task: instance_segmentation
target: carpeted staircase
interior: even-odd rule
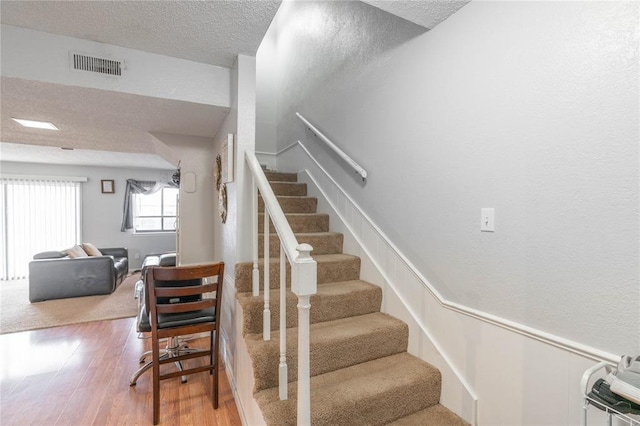
[[[361,261],[358,257],[342,253],[343,235],[329,231],[329,215],[316,212],[317,200],[306,196],[306,184],[297,182],[295,174],[267,172],[267,176],[299,242],[312,244],[318,272],[318,293],[311,297],[311,416],[313,425],[466,425],[464,421],[439,404],[441,379],[439,371],[427,363],[407,353],[408,327],[402,321],[380,312],[382,293],[379,287],[359,279]],[[270,341],[262,341],[263,298],[251,295],[252,263],[241,263],[236,266],[236,283],[239,302],[243,309],[243,333],[253,365],[255,380],[254,394],[268,425],[296,425],[297,337],[297,298],[289,291],[287,295],[287,356],[289,385],[287,401],[280,401],[278,395],[279,336],[277,329],[279,322],[279,240],[273,233],[270,237],[270,302],[272,333]],[[259,202],[259,232],[263,232],[263,204]],[[261,233],[260,240],[260,257],[263,252]],[[262,281],[262,259],[260,271]]]

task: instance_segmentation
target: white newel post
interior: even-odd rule
[[[264,234],[263,245],[263,250],[264,266],[263,270],[264,290],[264,299],[263,322],[263,340],[270,340],[270,329],[271,331],[270,316],[270,252],[269,254],[270,227],[269,223],[270,219],[268,211],[265,205],[264,216],[264,226],[263,230]]]
[[[317,265],[310,255],[312,248],[309,244],[300,244],[296,249],[299,253],[294,265],[292,265],[292,290],[298,297],[298,378],[297,401],[297,425],[311,425],[310,388],[310,296],[317,292]]]
[[[259,286],[258,243],[258,201],[257,188],[255,178],[252,178],[252,207],[253,217],[252,224],[253,256],[252,285],[252,292],[253,296],[259,296]]]

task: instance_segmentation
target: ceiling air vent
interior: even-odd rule
[[[122,76],[122,61],[97,57],[76,53],[71,53],[72,69],[76,70],[94,72],[114,76]]]

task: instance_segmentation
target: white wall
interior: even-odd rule
[[[630,353],[640,348],[638,178],[638,46],[632,34],[637,33],[638,4],[617,2],[472,2],[435,29],[421,35],[414,26],[359,2],[294,2],[285,5],[278,16],[276,58],[282,83],[278,91],[278,150],[299,139],[310,141],[309,148],[340,184],[432,284],[451,301],[613,353]],[[312,139],[292,113],[299,110],[371,173],[365,184],[319,142]],[[480,233],[480,208],[496,208],[496,233]],[[282,164],[278,167],[295,169],[295,164]]]
[[[180,164],[181,176],[183,180],[186,173],[193,173],[195,177],[195,188],[191,191],[187,191],[182,179],[181,181],[179,198],[180,200],[179,261],[181,265],[204,263],[222,260],[220,254],[215,254],[214,213],[214,204],[217,200],[214,186],[213,169],[215,158],[213,154],[214,139],[182,135],[155,133],[152,135],[167,146],[174,154]]]
[[[133,169],[42,164],[2,162],[0,166],[2,174],[12,174],[57,176],[80,176],[89,178],[87,182],[81,184],[82,210],[82,242],[90,242],[99,247],[127,247],[129,251],[129,266],[131,270],[139,269],[146,254],[166,252],[175,250],[175,233],[146,235],[134,234],[130,231],[121,233],[122,215],[124,200],[124,193],[127,179],[166,181],[173,171],[148,169]],[[114,180],[115,194],[101,194],[101,179]],[[61,250],[66,247],[51,247],[51,250]]]
[[[245,166],[244,151],[255,151],[256,105],[256,58],[239,55],[231,73],[231,108],[214,140],[213,149],[213,157],[221,153],[222,144],[229,134],[234,134],[234,181],[226,183],[227,199],[227,222],[222,224],[219,217],[218,205],[215,206],[214,220],[215,252],[220,254],[225,263],[225,274],[221,326],[222,346],[227,371],[241,415],[246,422],[248,418],[253,420],[259,411],[253,397],[253,376],[251,368],[247,367],[249,361],[242,336],[242,314],[236,299],[235,276],[235,263],[251,260],[251,201],[253,193],[247,183],[250,178],[249,173]]]
[[[225,266],[221,326],[222,346],[225,357],[226,370],[230,376],[230,383],[235,387],[239,370],[236,355],[237,342],[236,338],[238,325],[236,320],[237,310],[234,268],[236,260],[236,230],[237,224],[235,184],[227,184],[227,221],[223,224],[220,217],[219,191],[215,192],[216,202],[214,206],[213,220],[214,232],[214,249],[216,254],[224,260]],[[237,61],[231,71],[231,107],[216,136],[212,152],[214,156],[221,155],[223,142],[229,133],[237,135],[238,125],[238,65]]]
[[[278,69],[277,62],[273,60],[276,53],[276,44],[275,29],[264,38],[256,54],[256,63],[260,70],[256,74],[256,153],[261,156],[258,158],[261,164],[265,164],[271,169],[275,168],[275,155],[269,155],[277,152],[276,126],[277,126],[277,105],[275,101],[278,88]]]
[[[591,348],[553,336],[546,335],[521,325],[495,318],[477,319],[478,312],[452,305],[428,288],[428,283],[402,255],[376,225],[327,173],[303,145],[299,143],[278,156],[278,161],[297,165],[301,170],[297,180],[307,183],[308,194],[318,198],[318,210],[330,215],[331,230],[344,234],[344,251],[361,257],[361,278],[382,287],[383,292],[382,311],[406,322],[409,328],[408,352],[439,368],[442,376],[441,404],[451,409],[472,424],[487,425],[580,425],[583,403],[580,382],[584,371],[595,364],[595,359],[615,359],[612,355],[598,352]],[[587,425],[601,425],[606,421],[598,410],[590,407]],[[601,370],[590,382],[603,375]]]
[[[461,388],[464,380],[478,399],[478,424],[578,424],[581,406],[579,386],[581,372],[595,361],[564,348],[528,337],[523,331],[530,330],[585,349],[585,353],[635,353],[640,349],[639,190],[638,4],[618,2],[472,2],[432,31],[423,34],[413,26],[359,2],[290,2],[283,5],[267,37],[274,37],[277,93],[277,151],[300,139],[346,194],[330,185],[325,189],[363,247],[346,240],[344,248],[363,257],[363,277],[384,287],[384,309],[410,324],[410,351],[437,365],[443,373],[443,403],[468,418],[468,393]],[[306,131],[293,112],[302,113],[370,172],[366,183]],[[376,226],[418,272],[449,302],[503,321],[503,326],[443,308],[393,249],[377,234]],[[299,171],[306,167],[294,149],[278,155],[278,170]],[[480,233],[480,210],[483,206],[496,208],[496,233]],[[519,330],[502,327],[506,324],[516,324]],[[365,222],[354,205],[367,214]]]

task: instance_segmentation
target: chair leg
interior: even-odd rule
[[[145,352],[140,356],[139,361],[140,364],[144,364],[147,357],[152,354],[152,351],[150,350]]]
[[[160,350],[160,360],[178,356],[183,354],[194,353],[200,351],[197,349],[190,349],[186,341],[181,341],[175,337],[167,340],[166,347]],[[132,376],[130,380],[130,386],[135,386],[139,377],[152,367],[152,360],[145,363],[145,359],[154,352],[150,350],[142,354],[139,359],[141,364],[143,364]],[[181,372],[183,369],[181,362],[176,362],[176,366]],[[187,383],[187,376],[181,376],[181,383]]]
[[[153,382],[153,424],[157,425],[159,421],[160,398],[159,391],[160,381],[159,374],[160,376],[159,359],[159,345],[157,341],[152,342],[153,350],[153,357],[152,364],[153,372],[152,376]]]
[[[210,356],[210,365],[214,365],[214,361],[213,346],[213,339],[211,335]],[[212,369],[211,371],[210,369],[210,375],[214,374],[213,373]]]
[[[213,332],[210,337],[212,365],[214,366],[213,373],[213,405],[214,409],[217,409],[219,404],[218,397],[218,378],[219,362],[218,355],[217,332],[216,335],[216,339],[214,342]]]
[[[150,360],[137,370],[132,376],[130,380],[130,386],[135,386],[140,376],[151,368],[152,368],[152,360]],[[162,353],[159,357],[160,360],[165,359],[170,357],[171,355],[168,353]]]

